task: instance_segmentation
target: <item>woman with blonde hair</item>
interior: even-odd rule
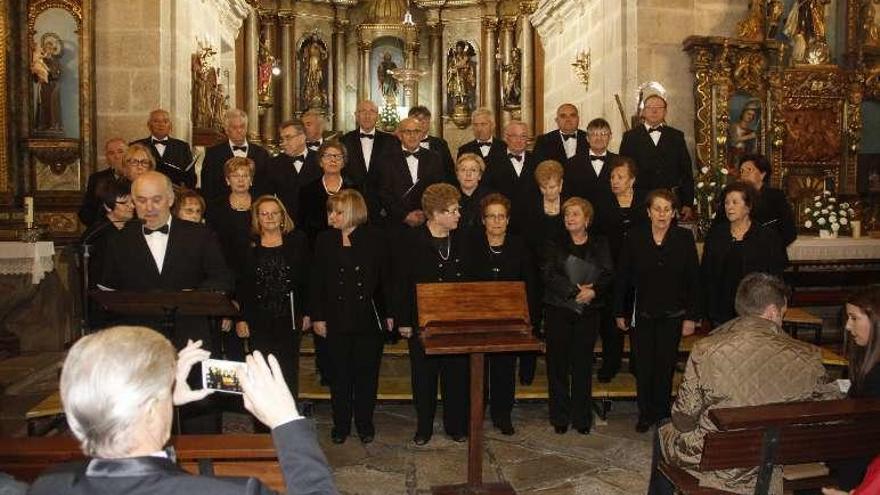
[[[463,230],[475,227],[480,227],[481,207],[481,200],[492,191],[481,182],[486,166],[484,159],[474,153],[462,153],[455,162],[455,172],[461,197],[460,201],[461,213],[459,224],[459,229]]]
[[[149,149],[145,145],[138,143],[134,143],[129,146],[124,153],[123,158],[123,168],[125,177],[132,183],[141,175],[145,172],[155,170],[156,166],[155,160]]]

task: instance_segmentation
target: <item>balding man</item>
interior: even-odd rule
[[[234,156],[248,157],[255,162],[255,170],[251,192],[253,198],[270,191],[268,168],[270,156],[264,148],[247,140],[248,122],[248,115],[240,109],[231,109],[224,116],[224,132],[229,140],[207,148],[201,172],[201,181],[200,185],[203,196],[208,203],[227,196],[231,192],[225,179],[224,164]]]
[[[493,113],[490,109],[483,107],[477,109],[472,113],[471,124],[474,140],[468,142],[459,147],[458,152],[458,157],[465,153],[474,153],[486,160],[503,157],[505,153],[506,146],[504,142],[494,136],[495,130],[495,121]]]
[[[87,227],[92,225],[95,221],[103,216],[99,192],[106,183],[120,180],[125,178],[125,166],[124,157],[127,147],[126,143],[122,138],[115,137],[108,140],[105,144],[105,155],[107,168],[89,175],[86,193],[83,198],[83,202],[78,213],[80,219]]]
[[[569,103],[564,103],[557,108],[555,121],[559,129],[551,131],[536,138],[534,149],[538,163],[544,160],[554,160],[565,166],[570,159],[576,155],[587,155],[589,147],[586,131],[579,129],[579,115],[577,107]]]
[[[380,210],[378,190],[383,163],[378,158],[391,148],[399,146],[399,141],[394,135],[378,130],[376,126],[378,119],[378,108],[375,103],[369,100],[362,100],[357,106],[355,117],[358,128],[345,134],[342,139],[348,155],[348,162],[345,167],[345,173],[362,193],[371,212]]]
[[[150,151],[156,163],[156,170],[168,176],[175,185],[195,188],[196,182],[196,177],[192,152],[189,144],[182,140],[171,137],[172,123],[169,112],[163,109],[155,109],[150,113],[147,125],[151,136],[132,142],[144,144]]]
[[[523,121],[509,121],[504,130],[504,143],[506,147],[504,152],[491,155],[487,163],[487,168],[482,181],[488,187],[503,194],[514,203],[514,211],[519,210],[523,201],[528,200],[529,196],[537,193],[537,187],[534,176],[534,172],[538,162],[534,154],[526,149],[529,136],[529,128]],[[517,219],[513,219],[512,227],[516,229],[519,223]]]

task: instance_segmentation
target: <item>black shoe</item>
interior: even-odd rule
[[[651,427],[653,425],[653,421],[649,420],[649,419],[644,417],[640,417],[635,428],[636,432],[640,433],[644,433],[648,431]]]
[[[455,435],[450,435],[451,440],[457,443],[462,443],[466,442],[468,438],[466,434],[453,434]]]
[[[416,433],[413,439],[413,443],[418,446],[424,446],[429,442],[431,438],[431,434],[427,434]]]
[[[591,427],[588,426],[586,427],[577,428],[576,430],[577,432],[583,435],[588,435],[590,432],[591,431]]]
[[[364,435],[359,435],[360,440],[362,444],[368,444],[373,442],[374,440],[374,435],[372,434],[362,434]]]
[[[347,438],[348,435],[339,432],[334,429],[332,430],[331,431],[331,439],[334,444],[341,444],[345,442]]]
[[[556,434],[564,434],[568,431],[568,426],[563,425],[561,426],[558,425],[553,427]]]
[[[493,423],[496,429],[497,429],[504,435],[510,436],[515,434],[515,430],[513,426],[511,421],[509,420],[504,420],[498,421]]]

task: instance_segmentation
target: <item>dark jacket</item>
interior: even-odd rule
[[[621,208],[616,196],[610,190],[602,193],[594,204],[594,220],[590,228],[591,233],[604,235],[608,240],[613,259],[617,260],[629,233],[635,228],[649,223],[646,206],[641,196],[635,192],[630,208]]]
[[[421,210],[421,200],[423,192],[428,186],[447,180],[440,157],[437,153],[422,149],[415,154],[418,160],[418,174],[416,183],[414,184],[401,146],[390,149],[381,159],[386,167],[381,176],[380,198],[383,209],[386,210],[388,223],[399,226],[410,211]]]
[[[694,198],[694,185],[692,163],[683,134],[680,130],[664,125],[657,145],[655,145],[644,125],[640,124],[624,133],[619,151],[620,155],[628,156],[636,162],[638,172],[634,186],[644,196],[655,188],[667,188],[676,193],[680,205],[692,205]]]
[[[377,159],[388,149],[394,146],[400,146],[398,139],[393,135],[376,129],[374,133],[373,145],[370,158],[370,167],[368,171],[360,139],[360,129],[356,129],[345,134],[341,140],[346,149],[347,155],[347,162],[345,166],[344,171],[349,178],[356,184],[362,184],[366,182],[368,177],[375,172],[377,165]]]
[[[169,459],[148,456],[123,459],[95,459],[65,464],[52,469],[38,478],[27,493],[34,495],[90,495],[100,493],[116,493],[130,495],[170,495],[184,493],[191,495],[267,495],[276,493],[256,478],[200,476],[191,475]],[[288,494],[328,495],[338,493],[333,483],[331,470],[317,441],[313,424],[308,419],[299,419],[277,427],[272,432],[279,463],[285,482]]]
[[[679,317],[696,322],[700,316],[699,264],[695,242],[691,231],[672,225],[659,246],[654,241],[650,224],[644,224],[633,229],[623,246],[623,250],[616,268],[616,278],[614,304],[615,316],[629,319],[626,298],[631,289],[635,291],[638,314],[649,318],[668,317]]]
[[[459,201],[461,214],[457,228],[463,231],[476,230],[482,231],[483,227],[482,221],[481,202],[487,195],[494,192],[480,181],[477,187],[470,196],[465,195],[459,187],[459,192],[461,192],[461,197]]]
[[[205,213],[205,222],[217,236],[227,265],[234,273],[237,278],[241,276],[244,258],[241,254],[247,251],[252,240],[251,228],[252,220],[250,211],[238,211],[233,209],[227,196],[208,202]]]
[[[538,287],[540,282],[537,266],[523,238],[513,234],[506,235],[504,244],[497,248],[490,248],[484,230],[470,232],[466,237],[467,246],[466,250],[469,255],[465,263],[468,279],[475,281],[521,281],[525,282],[530,315],[533,325],[537,325],[540,320],[541,310]]]
[[[563,182],[564,194],[569,197],[576,196],[589,200],[595,206],[605,195],[611,194],[610,181],[610,172],[617,155],[608,151],[605,156],[605,161],[599,175],[596,175],[595,170],[589,158],[589,154],[578,154],[571,158],[564,166],[564,177]]]
[[[311,248],[315,245],[315,240],[318,234],[329,228],[327,217],[327,201],[329,196],[320,177],[302,187],[299,192],[298,205],[295,209],[296,227],[305,232]],[[342,188],[350,188],[353,184],[343,176],[342,181]]]
[[[341,231],[336,229],[327,230],[318,234],[315,246],[315,254],[312,265],[310,293],[311,302],[310,306],[312,321],[327,321],[328,332],[343,331],[381,331],[382,326],[379,321],[379,307],[391,307],[391,260],[387,241],[381,229],[367,225],[361,225],[354,229],[349,237],[351,248],[343,248]],[[342,258],[344,249],[350,249],[354,270],[346,270]],[[347,290],[344,281],[348,281],[353,291]],[[355,322],[354,328],[348,328],[348,322]]]
[[[168,176],[173,184],[194,189],[196,184],[196,177],[193,157],[189,143],[169,136],[163,143],[165,147],[164,153],[160,155],[157,149],[153,144],[151,136],[129,143],[133,144],[138,143],[148,147],[156,163],[156,170]]]
[[[457,153],[458,158],[465,153],[473,153],[480,157],[485,161],[502,157],[506,157],[507,151],[507,147],[504,141],[494,137],[492,137],[490,146],[487,154],[483,156],[481,145],[474,139],[460,146]]]
[[[300,321],[301,317],[310,314],[309,302],[310,298],[308,294],[310,277],[310,252],[305,234],[298,229],[283,235],[282,249],[283,255],[292,275],[287,284],[287,290],[293,292],[297,318],[293,321]],[[256,298],[257,288],[257,261],[256,250],[260,249],[256,244],[260,242],[258,238],[254,245],[244,253],[243,272],[237,288],[237,299],[241,306],[241,312],[248,321],[254,321],[258,311]]]
[[[298,209],[300,205],[299,196],[303,188],[317,180],[324,174],[320,167],[318,153],[310,151],[305,155],[305,160],[299,172],[297,172],[292,157],[284,153],[277,155],[270,160],[267,168],[269,193],[277,196],[282,202],[291,218],[297,218],[299,214]]]
[[[538,163],[534,154],[529,151],[525,151],[521,173],[518,176],[507,153],[491,157],[487,162],[487,167],[481,182],[491,189],[500,193],[509,199],[512,203],[511,218],[518,216],[525,203],[540,195],[535,179],[534,173]]]
[[[78,216],[81,222],[88,227],[97,220],[104,217],[104,211],[101,200],[98,196],[107,183],[116,180],[127,180],[121,177],[117,177],[113,169],[108,168],[94,173],[89,176],[86,192],[83,197],[83,201],[78,212]]]
[[[560,130],[556,129],[545,134],[538,136],[535,141],[534,152],[538,163],[545,160],[555,160],[564,166],[568,160],[566,155]],[[579,129],[576,132],[577,148],[574,156],[586,155],[589,149],[589,145],[586,132]]]
[[[544,284],[543,302],[548,305],[565,308],[579,314],[585,311],[596,310],[604,306],[610,299],[613,282],[613,267],[611,257],[606,239],[600,236],[589,236],[585,246],[575,246],[567,234],[563,239],[547,242],[541,264],[542,277]],[[593,283],[593,289],[596,293],[595,298],[586,306],[576,302],[576,297],[579,291],[577,284],[571,280],[566,272],[566,262],[572,256],[583,260],[591,269],[595,275]],[[585,250],[585,256],[581,258],[577,253],[580,247]]]
[[[201,192],[206,202],[210,201],[219,197],[227,197],[230,191],[229,186],[226,184],[224,166],[227,161],[234,156],[233,151],[227,140],[206,149],[201,172]],[[251,192],[254,198],[269,192],[268,175],[268,164],[270,157],[265,149],[254,143],[248,141],[247,150],[247,157],[253,160],[255,164],[255,170]]]
[[[751,218],[760,225],[774,229],[782,243],[783,250],[797,239],[797,229],[791,204],[782,190],[765,186],[760,190],[750,214]],[[716,214],[712,224],[723,223],[726,219],[723,204],[723,199],[719,198],[719,203],[716,207]]]
[[[428,136],[422,140],[422,144],[428,144],[428,149],[436,153],[440,156],[440,161],[443,168],[446,182],[452,183],[455,179],[455,164],[451,154],[448,143],[444,138],[433,136]]]

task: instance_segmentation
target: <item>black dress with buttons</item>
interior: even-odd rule
[[[438,377],[444,403],[443,420],[446,433],[454,438],[467,434],[468,420],[468,360],[466,356],[427,356],[418,335],[418,323],[415,292],[416,283],[466,281],[464,260],[467,256],[458,232],[452,231],[448,238],[433,238],[426,224],[418,228],[408,229],[403,232],[400,252],[395,258],[395,317],[400,327],[411,327],[414,335],[408,340],[413,396],[418,418],[417,435],[429,438],[433,431],[433,423],[437,402],[437,387]]]
[[[341,231],[333,228],[317,235],[310,290],[311,300],[310,310],[313,321],[324,321],[327,325],[327,343],[332,365],[331,401],[335,434],[345,436],[351,432],[352,415],[360,437],[374,436],[373,412],[376,400],[384,334],[377,309],[381,294],[391,292],[379,290],[390,285],[391,274],[387,243],[384,232],[372,226],[363,225],[356,228],[349,236],[351,246],[343,247]]]

